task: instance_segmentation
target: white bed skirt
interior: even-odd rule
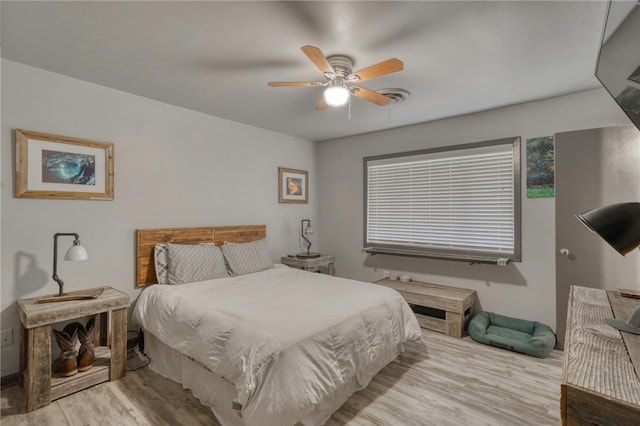
[[[165,377],[182,384],[183,388],[190,389],[195,397],[204,405],[210,407],[222,426],[244,426],[240,411],[232,409],[232,404],[235,394],[235,389],[231,383],[206,369],[197,363],[176,351],[163,343],[149,332],[144,332],[144,338],[145,352],[149,355],[151,362],[149,366],[153,371]],[[315,406],[314,410],[302,419],[298,424],[307,426],[324,424],[336,410],[340,408],[353,393],[366,387],[371,379],[385,366],[403,352],[403,348],[401,344],[378,358],[378,362],[372,364],[337,389],[331,397],[327,398]]]

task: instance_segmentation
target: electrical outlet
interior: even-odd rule
[[[0,346],[5,346],[13,344],[13,329],[9,329],[7,330],[2,330],[0,333]]]
[[[389,278],[389,274],[390,275],[389,271],[384,270],[383,273],[383,278]]]

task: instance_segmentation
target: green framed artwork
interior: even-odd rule
[[[527,175],[527,198],[537,198],[554,197],[555,193],[554,176],[554,136],[539,137],[527,139],[526,143]]]

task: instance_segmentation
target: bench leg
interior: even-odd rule
[[[463,330],[463,317],[461,314],[447,311],[446,314],[446,334],[450,336],[461,338]]]

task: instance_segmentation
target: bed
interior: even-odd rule
[[[271,263],[266,246],[266,226],[253,226],[138,230],[136,248],[138,285],[146,287],[139,297],[134,310],[133,321],[144,330],[145,350],[151,360],[151,368],[160,374],[180,383],[211,409],[222,425],[321,425],[356,391],[364,388],[376,373],[400,354],[404,341],[420,338],[420,328],[409,306],[395,290],[383,286],[308,272]],[[223,252],[227,275],[218,270],[214,278],[191,282],[194,276],[188,275],[185,283],[149,285],[157,280],[155,268],[164,271],[153,256],[160,257],[166,242],[172,253],[170,268],[177,269],[179,249],[194,253],[208,251]]]

